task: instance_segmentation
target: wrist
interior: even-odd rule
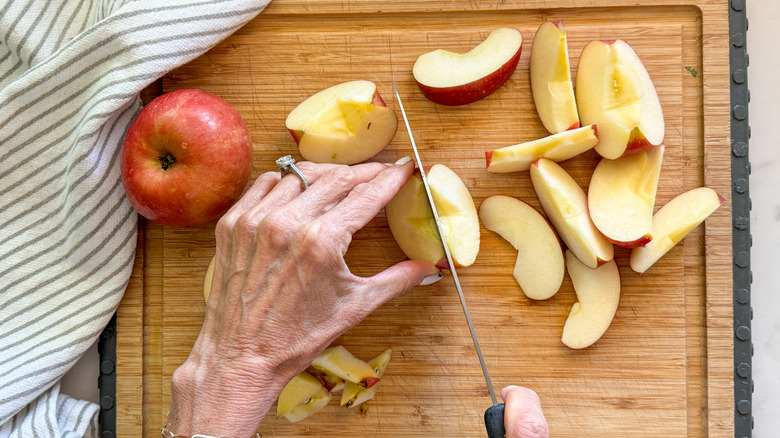
[[[168,417],[167,429],[183,435],[201,434],[239,438],[255,436],[258,427],[282,390],[288,379],[281,375],[271,366],[262,362],[246,363],[236,359],[221,359],[211,354],[207,359],[194,353],[174,372],[171,382],[171,405]]]

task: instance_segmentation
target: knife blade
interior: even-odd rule
[[[394,79],[392,82],[400,110],[406,127],[423,184],[436,226],[450,270],[462,307],[469,330],[480,364],[493,405],[485,411],[484,419],[489,438],[501,438],[505,437],[504,418],[504,403],[498,403],[496,397],[487,368],[472,321],[446,238],[442,230],[441,222],[433,198],[422,161],[398,90]]]

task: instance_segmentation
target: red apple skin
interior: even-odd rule
[[[386,107],[386,105],[378,90],[377,90],[372,98],[372,104],[382,107]],[[303,131],[288,129],[288,131],[291,135],[295,141],[296,145],[299,144],[302,137],[304,133]]]
[[[248,129],[240,114],[227,102],[219,97],[201,90],[187,89],[167,93],[153,100],[139,114],[126,134],[121,153],[121,172],[123,182],[129,201],[142,216],[161,225],[191,227],[217,219],[239,199],[251,175],[252,145]],[[176,160],[165,169],[161,159],[168,156]]]
[[[652,236],[646,234],[640,238],[633,241],[627,242],[617,241],[610,238],[606,236],[609,241],[614,244],[621,247],[631,249],[644,246],[652,240]]]
[[[475,102],[491,94],[495,91],[505,82],[506,82],[515,70],[520,58],[522,50],[522,45],[513,57],[497,70],[486,76],[470,83],[451,87],[430,87],[418,82],[417,83],[424,96],[435,103],[448,106],[454,106],[463,105]]]
[[[649,142],[644,135],[640,132],[638,128],[634,128],[631,132],[626,148],[624,152],[620,157],[621,158],[633,155],[639,153],[643,152],[659,145],[655,145]]]

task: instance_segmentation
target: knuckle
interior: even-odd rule
[[[372,201],[383,198],[382,188],[374,184],[366,183],[361,183],[354,188],[353,191],[356,196],[367,201]]]
[[[536,417],[521,423],[518,438],[549,438],[549,433],[548,426],[545,419]]]
[[[306,226],[301,230],[298,241],[298,251],[312,261],[318,262],[322,262],[326,260],[330,257],[331,245],[328,244],[321,225],[315,221]]]
[[[261,241],[274,247],[279,248],[286,246],[288,242],[291,229],[291,220],[284,215],[277,213],[271,213],[264,218],[260,223],[258,227],[258,237]]]

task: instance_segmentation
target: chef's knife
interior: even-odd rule
[[[442,230],[440,220],[427,179],[426,173],[419,154],[402,101],[394,80],[393,85],[398,102],[407,130],[420,174],[442,244],[446,258],[450,268],[450,272],[454,281],[467,323],[493,405],[486,410],[484,416],[487,433],[489,438],[505,438],[504,415],[504,404],[497,401],[488,371],[481,350],[458,277],[456,269],[444,234]]]

